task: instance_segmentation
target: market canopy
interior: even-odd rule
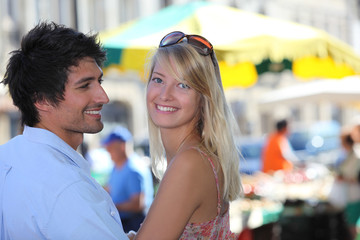
[[[155,49],[163,36],[172,31],[178,30],[188,34],[198,34],[207,38],[214,46],[219,62],[224,87],[248,87],[254,85],[259,74],[265,71],[281,71],[284,67],[291,69],[296,76],[301,79],[326,78],[342,78],[346,76],[360,74],[360,57],[356,55],[351,47],[343,42],[318,29],[311,27],[267,17],[263,15],[246,12],[236,8],[207,2],[194,2],[182,5],[173,5],[163,9],[154,15],[125,24],[115,29],[100,33],[100,39],[108,53],[108,59],[104,70],[115,67],[121,71],[137,71],[142,77],[150,50]],[[280,68],[277,69],[263,69],[270,66],[269,62]]]
[[[357,107],[359,106],[360,98],[360,76],[350,76],[345,78],[341,81],[337,81],[333,79],[326,79],[308,82],[307,83],[297,84],[274,90],[260,97],[259,102],[264,109],[272,109],[280,104],[284,105],[293,106],[294,104],[301,105],[309,103],[320,103],[325,101],[334,103],[338,105],[349,105]]]

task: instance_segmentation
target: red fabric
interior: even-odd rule
[[[250,229],[246,228],[240,233],[238,240],[253,240],[252,231]]]
[[[280,133],[273,133],[268,139],[268,141],[264,148],[263,155],[263,172],[267,173],[272,172],[278,170],[291,170],[293,167],[292,163],[288,161],[284,158],[282,153],[282,149],[289,148],[290,148],[288,141],[285,135]]]

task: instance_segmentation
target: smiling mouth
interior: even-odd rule
[[[86,114],[97,115],[101,114],[100,113],[100,110],[94,111],[96,110],[92,110],[90,111],[85,111]]]
[[[177,111],[177,108],[172,107],[168,107],[157,105],[156,104],[156,108],[161,111],[166,112],[172,112]]]

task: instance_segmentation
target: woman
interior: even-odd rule
[[[146,218],[135,238],[140,239],[236,239],[235,234],[231,233],[229,227],[229,201],[235,200],[239,196],[241,188],[239,173],[239,155],[233,138],[233,134],[236,126],[226,102],[219,72],[218,64],[211,43],[201,36],[193,35],[186,35],[181,32],[171,32],[161,40],[160,45],[152,58],[147,89],[147,103],[149,127],[150,151],[154,170],[156,175],[162,178],[157,194]],[[163,176],[157,171],[165,159],[167,164],[166,170]]]

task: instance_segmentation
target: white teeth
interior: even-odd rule
[[[157,109],[161,111],[173,112],[177,110],[176,108],[169,107],[165,107],[157,105]]]
[[[85,113],[90,114],[98,114],[101,112],[99,111],[85,111]]]

